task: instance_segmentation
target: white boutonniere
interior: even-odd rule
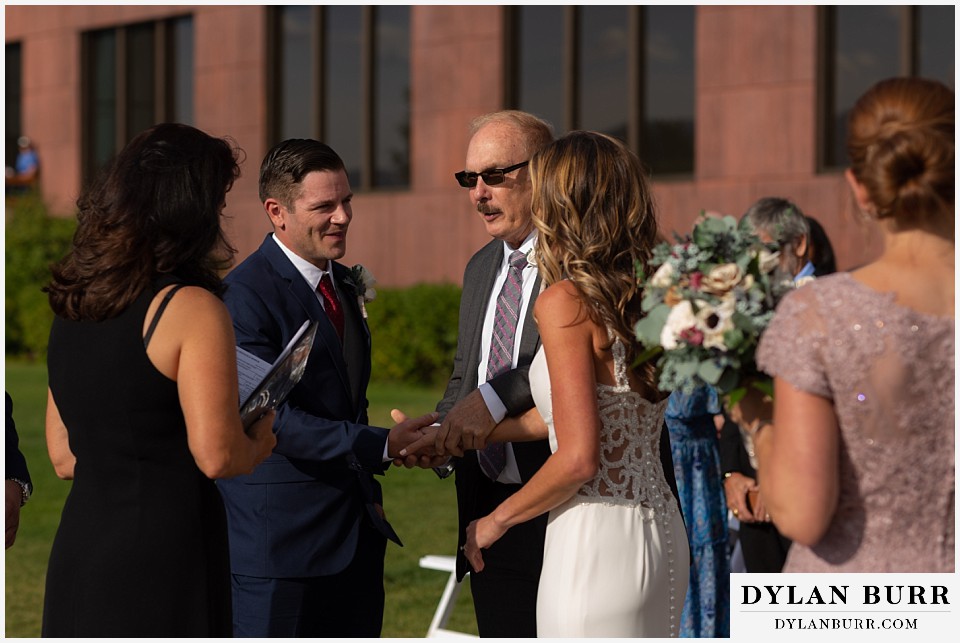
[[[526,254],[526,258],[528,265],[535,267],[537,266],[536,257],[535,247],[529,250]]]
[[[367,319],[367,312],[365,307],[365,303],[374,300],[376,296],[376,291],[373,287],[377,282],[372,273],[366,268],[360,264],[356,264],[351,268],[344,281],[353,291],[354,296],[356,296],[364,319]]]

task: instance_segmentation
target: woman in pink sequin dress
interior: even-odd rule
[[[852,165],[845,173],[861,212],[877,222],[885,245],[879,259],[857,270],[825,277],[785,297],[757,352],[759,367],[775,377],[773,422],[754,434],[765,501],[778,529],[794,541],[784,572],[952,572],[954,568],[955,411],[954,230],[954,93],[940,82],[915,78],[896,78],[877,83],[859,99],[851,113],[847,146]]]

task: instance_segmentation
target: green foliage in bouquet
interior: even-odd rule
[[[745,392],[746,381],[757,382],[763,392],[769,392],[769,380],[755,368],[755,352],[761,335],[769,323],[780,298],[793,287],[792,281],[777,277],[779,255],[774,244],[764,244],[754,232],[748,221],[726,216],[701,218],[688,237],[678,237],[675,244],[663,243],[655,248],[650,264],[656,271],[647,279],[643,266],[637,266],[637,277],[644,284],[642,306],[645,315],[635,326],[636,337],[645,348],[638,360],[658,359],[660,390],[690,392],[699,386],[712,385],[731,402],[737,402]]]

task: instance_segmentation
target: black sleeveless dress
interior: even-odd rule
[[[216,485],[199,470],[188,448],[185,423],[179,402],[176,383],[158,372],[147,357],[142,334],[146,311],[157,290],[148,289],[120,316],[101,322],[76,322],[55,318],[48,348],[49,385],[69,435],[70,447],[77,459],[74,479],[54,542],[47,574],[42,627],[43,637],[227,637],[232,635],[229,563],[225,511]]]

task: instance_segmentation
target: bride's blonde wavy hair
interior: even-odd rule
[[[572,281],[585,304],[583,310],[594,323],[611,328],[626,347],[628,364],[633,362],[637,349],[633,327],[642,315],[640,306],[641,292],[635,273],[635,264],[646,266],[658,236],[655,207],[641,163],[637,156],[618,140],[596,132],[574,131],[540,150],[531,160],[533,221],[538,231],[537,252],[538,270],[547,286],[566,278]],[[639,373],[647,384],[653,383],[652,365],[646,364]]]

